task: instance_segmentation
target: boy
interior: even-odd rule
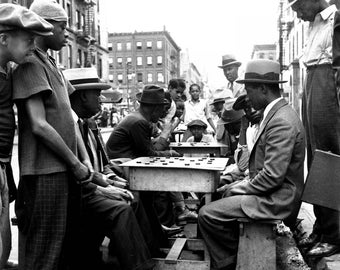
[[[0,112],[1,110],[0,119],[0,269],[3,269],[8,259],[11,247],[11,236],[9,218],[8,182],[10,178],[5,171],[10,171],[11,154],[12,150],[15,127],[15,122],[12,99],[12,93],[11,76],[8,62],[12,61],[18,64],[23,63],[28,55],[30,55],[34,47],[34,35],[51,35],[52,26],[47,22],[32,12],[18,5],[10,4],[0,4]]]
[[[202,134],[206,131],[207,125],[201,120],[197,119],[192,121],[187,125],[188,127],[188,128],[193,135],[187,139],[187,142],[199,142],[206,143],[213,142],[214,140],[212,136],[208,134]]]
[[[77,140],[75,125],[72,116],[68,93],[68,86],[64,78],[56,66],[54,59],[47,54],[48,49],[59,50],[67,44],[66,26],[68,18],[66,12],[55,0],[33,1],[30,9],[48,21],[53,25],[53,35],[46,37],[37,37],[35,41],[36,48],[29,59],[17,68],[13,75],[13,97],[18,108],[19,130],[19,159],[21,177],[19,184],[16,211],[20,233],[19,269],[66,269],[66,248],[71,246],[67,241],[70,230],[69,225],[74,226],[78,213],[71,213],[71,211],[78,211],[77,206],[80,200],[77,193],[80,188],[75,185],[76,180],[80,183],[90,178],[92,165],[85,157],[81,162],[78,158],[79,147],[81,140]]]

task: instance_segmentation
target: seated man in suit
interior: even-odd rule
[[[71,82],[75,89],[74,93],[70,93],[70,99],[72,108],[77,115],[75,120],[77,120],[85,145],[88,154],[95,171],[92,182],[82,187],[82,199],[81,228],[78,243],[80,258],[77,258],[77,266],[83,269],[97,269],[99,262],[98,253],[100,245],[105,237],[110,238],[109,251],[114,253],[117,257],[120,265],[122,269],[152,269],[154,264],[151,258],[153,256],[159,255],[159,247],[153,235],[143,207],[133,196],[128,190],[111,185],[115,181],[124,186],[124,180],[114,174],[113,181],[106,176],[100,173],[104,170],[104,165],[106,173],[109,170],[105,152],[96,136],[88,126],[87,119],[93,116],[101,109],[99,99],[101,90],[106,90],[110,88],[110,85],[100,82],[96,70],[92,68],[81,68],[77,69],[64,70],[64,75]]]
[[[254,219],[285,219],[295,214],[299,205],[304,181],[305,133],[298,115],[281,96],[279,87],[280,65],[276,61],[262,60],[251,60],[246,67],[245,79],[237,82],[244,83],[247,94],[254,109],[259,110],[264,109],[264,115],[249,158],[249,179],[226,185],[223,190],[223,198],[201,208],[199,215],[199,226],[211,256],[212,266],[216,269],[232,269],[236,257],[238,245],[238,226],[236,219],[242,217]]]

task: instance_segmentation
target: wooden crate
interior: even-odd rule
[[[156,263],[155,270],[210,270],[210,257],[206,247],[203,241],[204,240],[196,239],[176,238],[178,239],[170,239],[172,246],[166,258],[154,258]]]

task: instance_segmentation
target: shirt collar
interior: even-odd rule
[[[202,100],[198,99],[197,101],[194,101],[191,99],[188,101],[193,104],[201,103],[199,102]]]
[[[270,110],[274,107],[274,105],[280,101],[280,100],[284,98],[282,97],[280,97],[276,99],[269,103],[266,107],[264,111],[262,120],[260,124],[260,127],[263,123],[263,122],[265,119]]]
[[[323,20],[327,20],[337,9],[335,5],[334,4],[330,6],[325,9],[319,13],[321,17]]]

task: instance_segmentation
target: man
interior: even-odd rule
[[[223,69],[224,76],[225,76],[228,81],[228,83],[227,88],[231,90],[233,94],[234,98],[236,98],[243,94],[245,94],[244,86],[241,84],[237,83],[238,75],[238,70],[241,65],[241,62],[237,61],[234,55],[230,54],[229,54],[222,56],[222,65],[218,67],[222,69]]]
[[[30,10],[41,16],[53,25],[52,36],[37,36],[35,42],[36,48],[28,59],[16,69],[13,75],[13,98],[16,103],[18,111],[19,137],[19,149],[20,179],[16,204],[16,211],[20,233],[19,269],[65,269],[69,236],[68,232],[75,223],[76,213],[70,211],[77,211],[79,200],[76,193],[79,188],[76,183],[86,182],[91,178],[93,167],[88,159],[79,160],[77,154],[85,149],[80,146],[72,116],[67,89],[64,78],[56,66],[54,60],[47,53],[48,49],[59,50],[67,44],[66,26],[68,18],[66,13],[60,5],[54,0],[32,2]]]
[[[99,251],[100,245],[103,241],[105,236],[110,239],[109,251],[116,255],[120,264],[123,269],[150,269],[154,264],[151,258],[151,251],[153,256],[159,255],[159,248],[154,242],[150,226],[146,217],[143,206],[134,200],[132,203],[132,209],[127,203],[133,200],[131,193],[124,189],[118,188],[111,186],[104,176],[100,174],[95,174],[92,182],[83,188],[82,230],[79,239],[78,245],[79,249],[77,253],[81,254],[76,263],[79,268],[84,269],[96,269],[96,255]],[[101,90],[106,90],[110,88],[109,84],[101,83],[94,68],[79,68],[64,71],[64,75],[74,86],[75,90],[70,96],[71,105],[78,117],[77,121],[79,125],[89,155],[93,166],[96,172],[102,172],[105,164],[107,172],[107,160],[105,160],[106,154],[100,143],[89,128],[86,120],[96,114],[101,108],[99,99]]]
[[[169,103],[165,98],[164,88],[163,89],[156,85],[148,85],[145,86],[141,95],[136,97],[140,104],[139,110],[128,115],[121,121],[111,134],[106,144],[106,147],[109,158],[129,158],[133,159],[138,157],[155,156],[180,156],[175,150],[156,150],[152,142],[151,137],[153,128],[153,124],[157,123],[164,112],[164,105]],[[154,192],[140,192],[140,196],[149,219],[153,231],[162,243],[166,243],[164,232],[162,230],[154,208]]]
[[[11,171],[11,157],[15,128],[15,122],[12,98],[12,77],[9,62],[12,61],[18,64],[22,64],[32,52],[34,48],[34,39],[35,35],[51,35],[52,26],[46,21],[32,12],[21,6],[12,4],[0,4],[0,99],[0,197],[0,269],[3,269],[8,259],[11,248],[11,234],[9,218],[9,206],[10,198],[9,187],[13,185],[14,181]]]
[[[192,121],[198,119],[200,119],[205,122],[210,124],[210,125],[215,134],[216,133],[216,129],[210,113],[210,109],[207,100],[201,99],[200,100],[201,89],[199,85],[197,84],[192,84],[189,89],[189,93],[191,97],[191,99],[186,101],[185,104],[185,109],[183,117],[184,117],[184,124],[186,125]],[[182,141],[186,141],[193,134],[191,134],[189,129],[187,129],[183,136]]]
[[[327,151],[340,155],[340,134],[339,85],[340,49],[340,15],[335,5],[330,6],[326,0],[289,0],[292,9],[297,13],[297,17],[305,21],[310,22],[309,37],[304,52],[303,61],[307,68],[307,74],[302,101],[302,115],[307,137],[307,155],[308,167],[310,167],[316,149]],[[306,255],[313,257],[319,257],[332,255],[340,250],[340,216],[338,211],[316,205],[314,205],[314,212],[316,219],[314,225],[312,234],[299,242],[299,246],[312,248]],[[320,179],[320,186],[322,183],[324,179]],[[337,70],[336,74],[333,70]]]
[[[293,210],[300,200],[304,178],[303,170],[305,149],[304,129],[296,113],[280,95],[279,83],[280,69],[279,63],[268,60],[253,60],[248,63],[246,68],[245,79],[237,82],[245,84],[245,89],[254,109],[259,110],[264,109],[264,116],[257,134],[254,147],[250,154],[249,163],[249,179],[228,185],[221,189],[224,193],[224,198],[203,207],[199,214],[199,226],[203,237],[211,254],[212,266],[217,269],[229,269],[235,262],[235,257],[237,253],[238,239],[238,225],[235,220],[240,217],[245,217],[257,220],[266,219],[285,219],[290,216]]]

